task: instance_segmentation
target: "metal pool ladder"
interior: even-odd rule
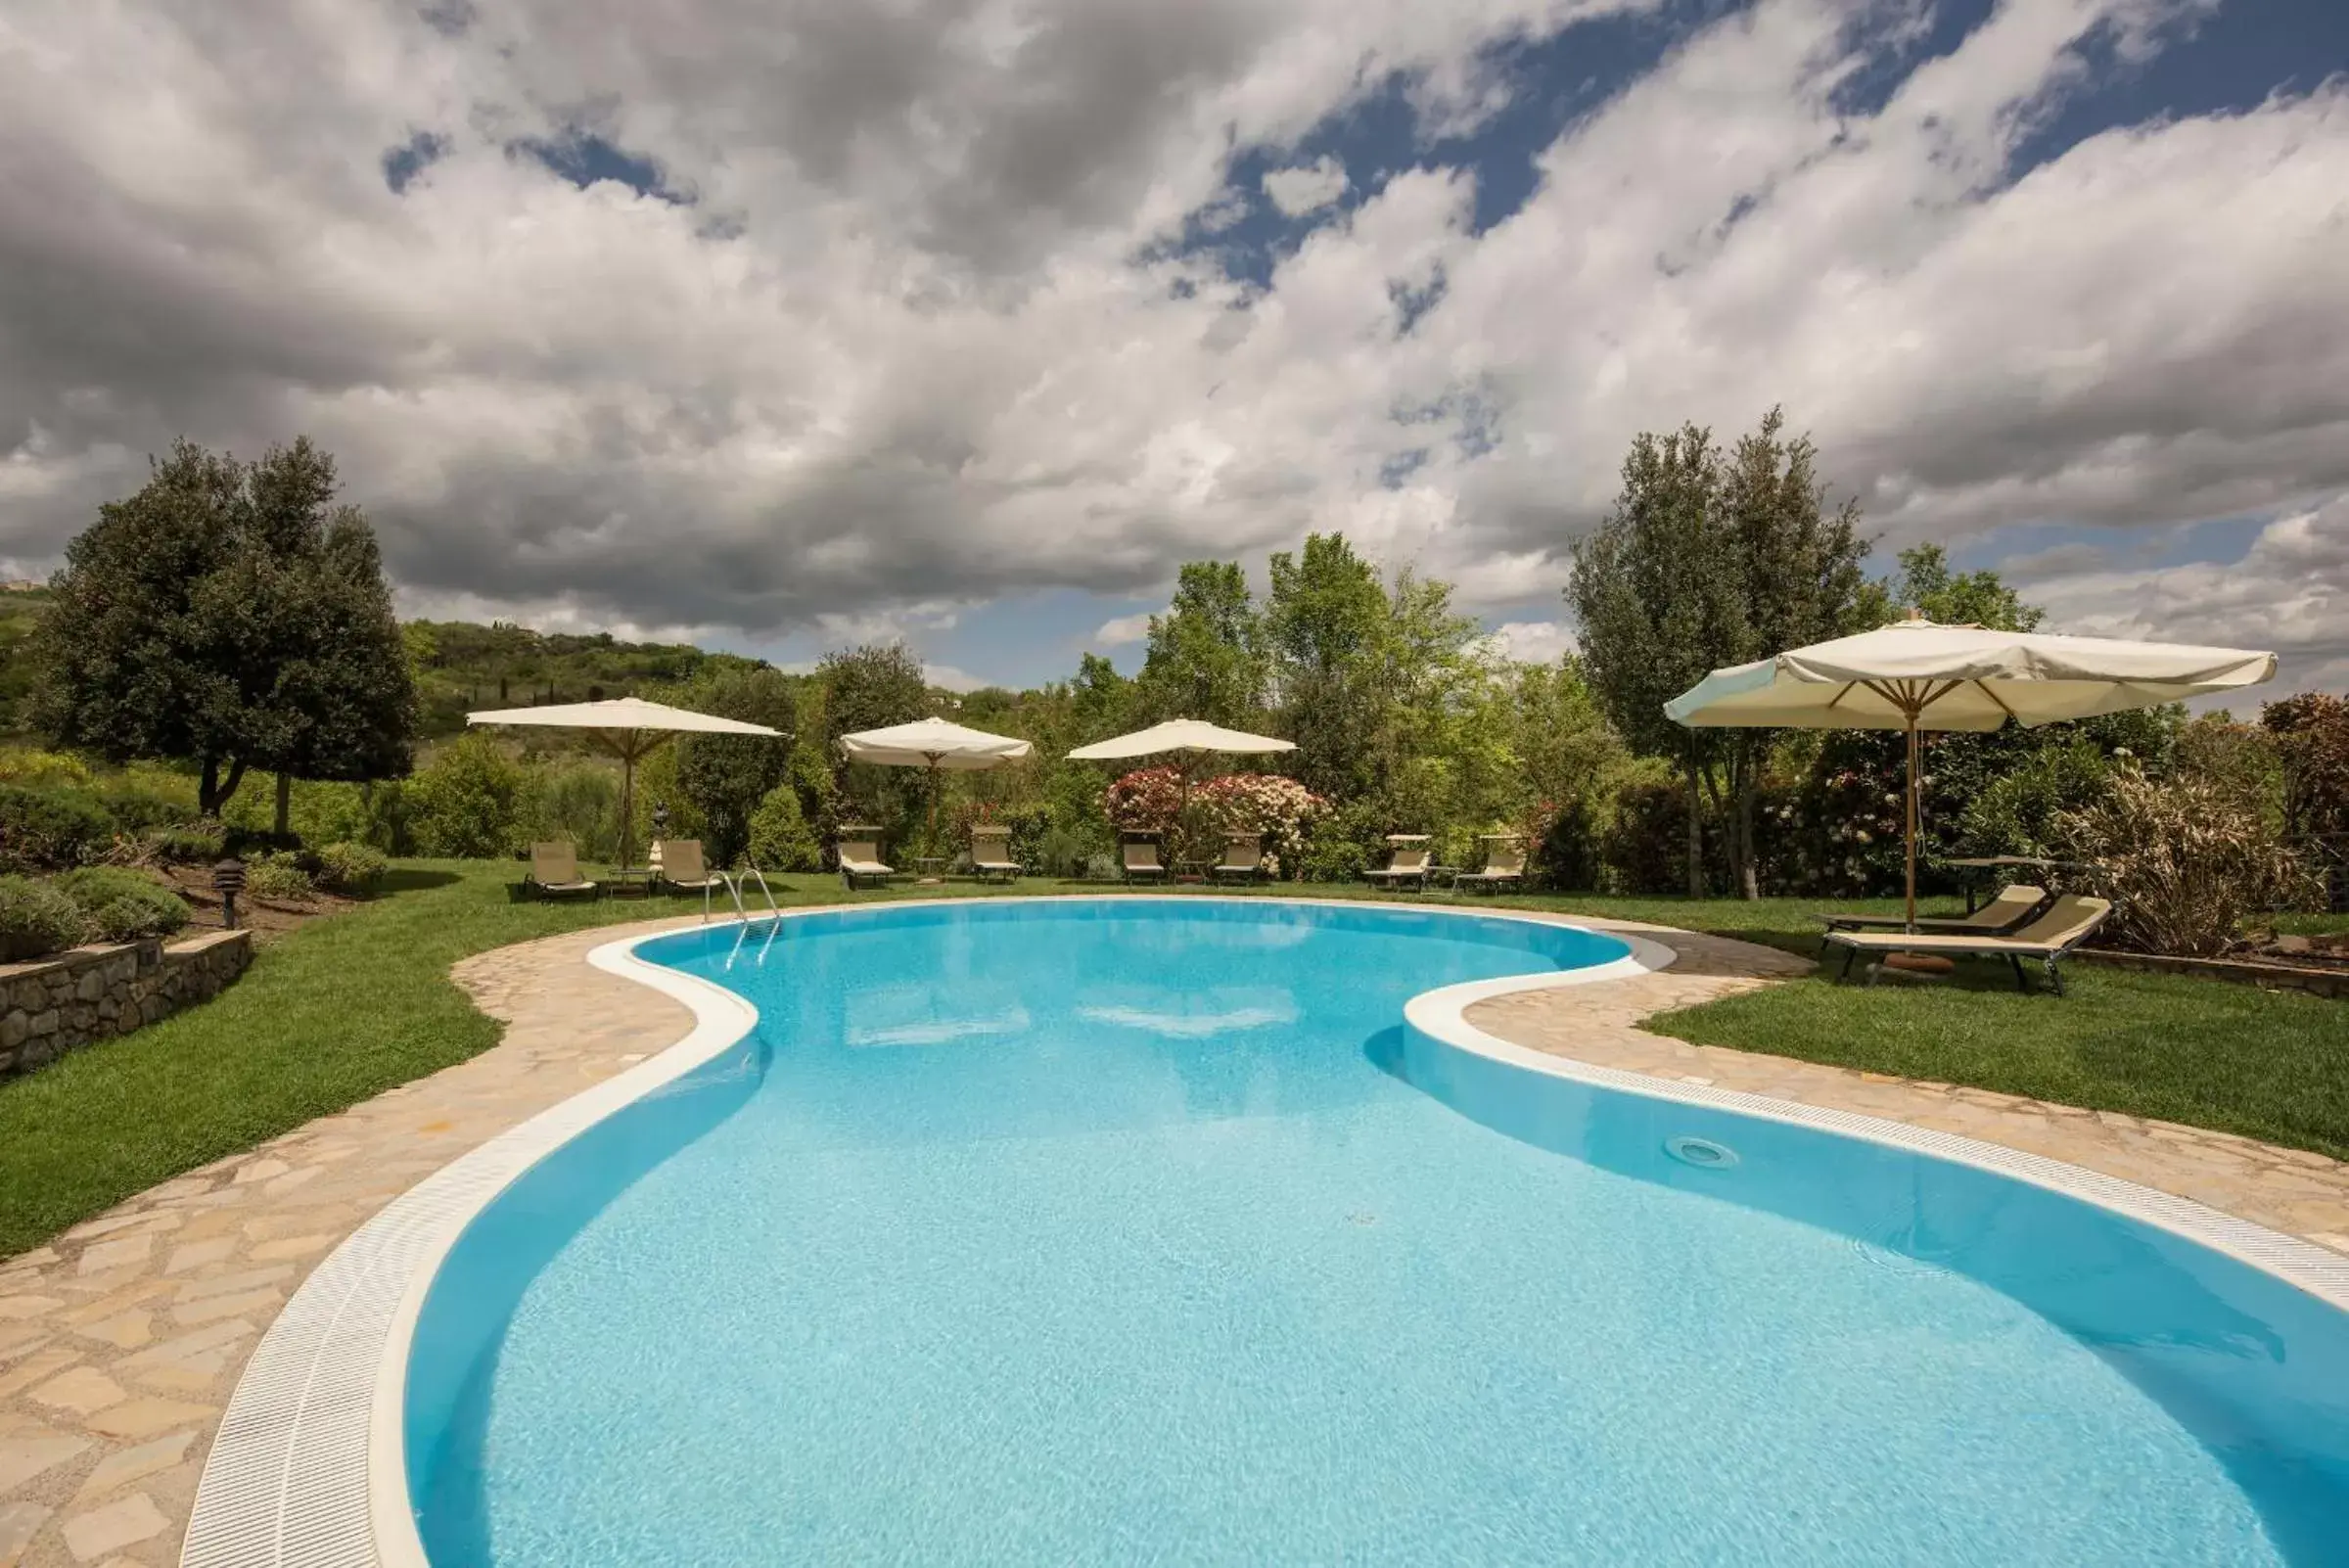
[[[780,930],[781,910],[761,871],[746,857],[743,872],[718,872],[718,879],[723,882],[740,919],[736,938],[725,961],[724,969],[731,970],[754,922],[765,922],[769,928],[754,961],[762,966],[767,951]],[[754,916],[748,908],[743,888],[754,880],[768,908],[766,914]],[[711,889],[705,884],[704,924],[708,922],[711,912]]]

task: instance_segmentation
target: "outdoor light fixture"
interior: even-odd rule
[[[242,859],[232,856],[216,862],[211,871],[211,885],[221,898],[223,928],[230,930],[237,929],[236,898],[246,885],[246,868]]]

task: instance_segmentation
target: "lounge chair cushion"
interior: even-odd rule
[[[1971,916],[1920,919],[1915,923],[1919,932],[1991,935],[2004,934],[2019,926],[2048,898],[2044,889],[2028,885],[2010,885]],[[1822,917],[1831,929],[1899,930],[1905,926],[1904,917],[1893,915],[1828,913]]]
[[[1826,943],[1867,952],[1931,952],[2044,957],[2062,953],[2091,936],[2111,913],[2108,899],[2068,896],[2056,899],[2046,913],[2015,932],[2004,936],[1933,933],[1834,931],[1827,934]]]

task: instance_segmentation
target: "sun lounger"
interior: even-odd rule
[[[2008,935],[2021,926],[2049,898],[2044,888],[2018,884],[2005,887],[1998,897],[1970,915],[1959,918],[1917,919],[1914,926],[1920,932],[1965,935]],[[1905,925],[1904,917],[1897,915],[1826,913],[1822,917],[1829,930],[1901,931]]]
[[[1007,882],[1014,881],[1022,874],[1022,866],[1011,858],[1009,848],[1011,829],[1005,826],[973,826],[970,849],[973,874],[983,881],[998,877]]]
[[[1257,833],[1227,833],[1223,858],[1210,870],[1214,881],[1254,883],[1264,872],[1263,837]]]
[[[1848,976],[1852,963],[1862,954],[1882,955],[1898,953],[2006,958],[2020,988],[2027,992],[2030,988],[2022,962],[2027,959],[2043,963],[2056,995],[2064,993],[2058,966],[2061,958],[2093,934],[2109,916],[2112,904],[2106,899],[2075,896],[2057,897],[2047,912],[2006,936],[1965,935],[1943,932],[1881,932],[1834,931],[1827,934],[1826,945],[1848,949],[1840,976]]]
[[[668,889],[682,892],[705,891],[725,887],[723,879],[711,873],[707,868],[702,842],[698,840],[663,840],[659,842],[660,882]]]
[[[880,859],[878,850],[880,830],[869,826],[845,826],[840,829],[836,847],[838,864],[846,886],[853,892],[859,884],[884,885],[896,871]]]
[[[1455,887],[1474,891],[1497,892],[1502,889],[1523,886],[1525,853],[1522,839],[1512,835],[1492,835],[1484,837],[1488,847],[1485,866],[1477,872],[1460,874],[1455,881]]]
[[[1128,883],[1139,882],[1166,881],[1168,869],[1160,860],[1157,840],[1145,837],[1128,837],[1121,845],[1123,879]]]
[[[523,885],[537,897],[595,897],[600,887],[596,881],[583,878],[579,872],[575,846],[566,840],[532,844],[531,849],[531,867]]]
[[[1393,847],[1387,867],[1363,871],[1364,879],[1372,884],[1398,888],[1407,881],[1423,891],[1426,886],[1431,852],[1428,837],[1424,835],[1390,835],[1387,842]]]

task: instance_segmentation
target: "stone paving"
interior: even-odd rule
[[[681,1038],[691,1023],[681,1003],[585,965],[586,951],[617,937],[688,920],[582,932],[485,953],[457,966],[456,981],[509,1027],[501,1043],[477,1058],[155,1188],[0,1267],[0,1567],[162,1568],[175,1561],[203,1462],[222,1407],[258,1337],[312,1267],[372,1214],[424,1176],[501,1130]],[[1638,979],[1497,997],[1469,1009],[1477,1026],[1524,1044],[1607,1065],[1905,1120],[2027,1148],[2177,1192],[2349,1253],[2349,1166],[2213,1133],[1995,1094],[1681,1043],[1637,1031],[1639,1017],[1753,988],[1808,966],[1777,950],[1653,927],[1591,921],[1646,934],[1681,954],[1674,968]]]
[[[2090,1111],[1966,1086],[1917,1081],[1751,1052],[1692,1044],[1638,1030],[1639,1018],[1767,985],[1772,979],[1808,972],[1810,961],[1776,949],[1629,922],[1584,920],[1592,927],[1641,933],[1674,948],[1681,956],[1672,967],[1633,981],[1506,995],[1473,1005],[1464,1016],[1473,1025],[1512,1042],[1592,1064],[1913,1124],[2041,1154],[2188,1198],[2349,1255],[2349,1166],[2312,1152],[2275,1147],[2235,1135],[2104,1111]]]

